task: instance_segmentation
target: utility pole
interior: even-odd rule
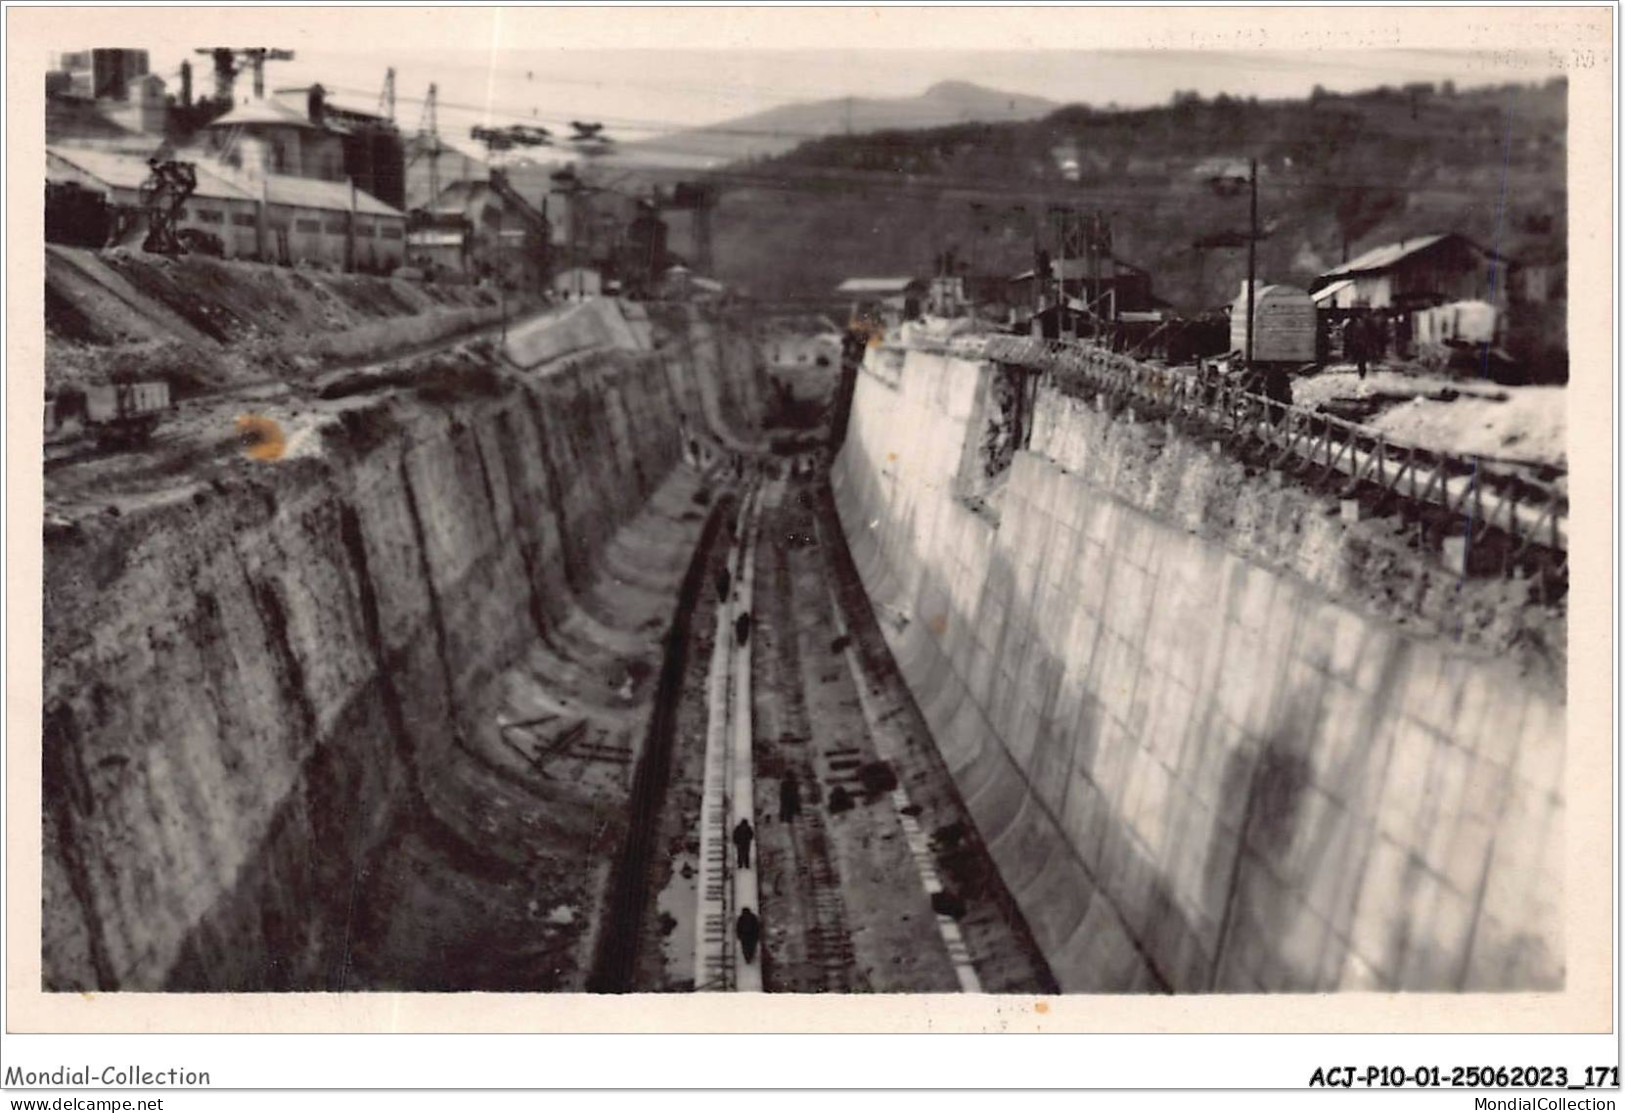
[[[1055,268],[1057,296],[1057,338],[1064,338],[1067,306],[1066,302],[1065,279],[1066,263],[1068,255],[1067,244],[1070,210],[1063,208],[1058,211],[1057,262]]]
[[[1119,304],[1117,294],[1118,284],[1116,280],[1118,276],[1117,264],[1113,251],[1113,244],[1110,221],[1102,217],[1101,247],[1112,276],[1112,285],[1109,292],[1110,300],[1110,310],[1114,341],[1118,334],[1119,312]]]
[[[506,264],[507,260],[506,247],[503,235],[503,207],[498,206],[496,212],[496,250],[494,254],[496,259],[496,278],[499,291],[501,323],[500,338],[502,345],[506,345],[508,318],[506,295]]]
[[[1109,305],[1107,320],[1111,327],[1106,331],[1109,338],[1115,337],[1118,309],[1116,291],[1117,270],[1111,250],[1111,239],[1110,226],[1105,214],[1097,210],[1093,215],[1090,246],[1093,260],[1094,280],[1094,303],[1097,308],[1094,313],[1098,335],[1103,318],[1097,306],[1105,299]]]
[[[1248,369],[1252,369],[1254,345],[1254,327],[1256,255],[1258,230],[1257,159],[1252,157],[1249,164],[1250,206],[1250,224],[1248,242],[1248,269],[1246,299],[1246,333],[1245,362]]]
[[[585,257],[589,263],[591,259],[592,247],[591,209],[587,202],[587,194],[585,188],[578,193],[579,215],[572,223],[572,237],[576,235],[583,224],[586,225]],[[576,297],[578,302],[584,300],[584,268],[578,256],[575,266]]]
[[[1052,266],[1057,295],[1056,310],[1056,338],[1062,338],[1064,332],[1065,314],[1065,297],[1064,278],[1067,253],[1067,224],[1068,210],[1063,206],[1051,206],[1049,210],[1050,220],[1054,233],[1055,257]]]
[[[966,278],[965,295],[970,317],[974,324],[977,319],[976,293],[972,285],[978,282],[978,260],[980,253],[980,241],[983,228],[984,208],[980,202],[969,202],[973,221],[969,270]]]
[[[357,268],[356,229],[357,207],[357,189],[354,177],[350,176],[347,180],[349,188],[349,208],[347,213],[345,267],[347,273],[353,273]]]
[[[1086,244],[1089,258],[1090,290],[1088,301],[1091,335],[1098,343],[1101,334],[1099,306],[1102,298],[1102,264],[1100,248],[1100,235],[1101,219],[1098,211],[1091,212]]]

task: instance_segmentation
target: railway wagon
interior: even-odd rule
[[[1287,363],[1301,365],[1317,361],[1317,322],[1315,306],[1305,290],[1286,285],[1265,285],[1257,288],[1254,295],[1253,363]],[[1231,350],[1246,352],[1247,312],[1246,290],[1244,286],[1231,311]]]
[[[88,422],[94,425],[146,417],[156,419],[156,415],[169,406],[169,387],[167,382],[159,380],[87,387],[86,392],[86,414]]]

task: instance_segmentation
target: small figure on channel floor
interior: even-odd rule
[[[733,831],[733,840],[736,847],[738,869],[749,869],[751,844],[754,837],[754,831],[748,819],[742,818]]]
[[[750,613],[746,611],[738,616],[735,626],[737,643],[741,648],[747,644],[751,629],[752,621]]]
[[[760,937],[761,927],[759,919],[748,906],[741,911],[736,923],[736,933],[740,943],[744,959],[747,964],[753,962]]]
[[[726,602],[731,586],[731,574],[725,565],[718,570],[715,580],[719,601]]]

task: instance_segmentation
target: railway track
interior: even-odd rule
[[[781,786],[788,776],[810,793],[819,780],[809,754],[813,731],[807,707],[800,642],[802,633],[793,604],[794,593],[785,545],[796,543],[791,516],[776,507],[765,510],[762,531],[766,542],[758,547],[758,567],[766,586],[758,597],[759,651],[756,655],[758,810],[778,809],[780,822],[764,827],[760,835],[763,879],[779,882],[765,898],[764,917],[779,948],[766,972],[770,992],[849,992],[865,988],[857,970],[840,879],[834,865],[823,809],[803,799],[794,820],[784,820]]]
[[[948,769],[930,739],[930,729],[896,665],[844,539],[829,486],[817,490],[812,520],[821,558],[822,590],[838,630],[845,670],[851,674],[870,746],[895,769],[898,785],[888,793],[904,835],[917,884],[932,897],[937,927],[962,992],[1059,993],[1059,988],[1020,911],[1001,878]],[[964,912],[946,915],[936,906],[939,892],[965,902]],[[937,846],[932,833],[958,832],[952,842]]]
[[[810,820],[798,828],[794,838],[798,874],[804,877],[811,891],[815,917],[807,936],[809,961],[820,977],[819,990],[825,992],[851,992],[863,989],[856,968],[856,957],[846,917],[846,909],[839,882],[831,863],[827,836],[821,818],[815,809],[804,813]]]

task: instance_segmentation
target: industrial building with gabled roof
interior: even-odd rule
[[[1512,260],[1455,232],[1412,237],[1371,248],[1349,261],[1320,274],[1311,284],[1310,293],[1319,307],[1330,309],[1373,308],[1409,309],[1467,300],[1481,301],[1505,307],[1509,294],[1509,271],[1517,265]]]

